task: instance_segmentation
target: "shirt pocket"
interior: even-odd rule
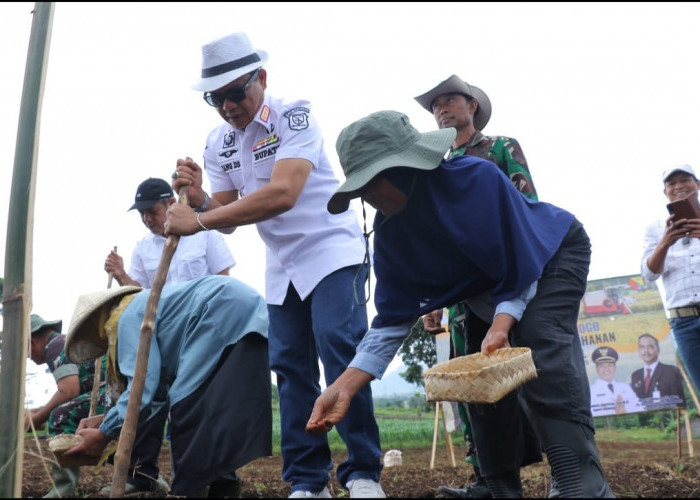
[[[155,276],[157,269],[159,265],[161,256],[160,255],[156,256],[149,256],[142,259],[144,270],[147,276],[148,280],[148,284],[143,288],[151,288],[154,281]]]
[[[271,174],[274,167],[275,159],[275,155],[272,155],[254,163],[254,174],[257,179],[269,180],[271,178]]]
[[[186,248],[178,257],[179,275],[179,280],[190,280],[199,277],[209,275],[209,271],[206,256],[206,250],[202,247],[195,247],[191,248]]]

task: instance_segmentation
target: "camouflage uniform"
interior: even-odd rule
[[[79,376],[80,394],[76,397],[58,406],[51,411],[49,418],[49,435],[53,436],[63,433],[74,434],[81,419],[88,417],[94,376],[94,362],[87,362],[77,365],[67,360],[65,352],[65,335],[54,332],[50,337],[44,352],[47,365],[56,382],[67,376],[74,375]],[[102,357],[102,370],[100,378],[100,389],[97,403],[96,414],[104,413],[105,393],[104,385],[106,364],[106,357]]]
[[[513,183],[517,190],[529,199],[537,201],[537,195],[523,151],[516,139],[503,136],[486,136],[477,130],[467,142],[455,148],[450,148],[448,158],[452,158],[464,155],[470,155],[489,160],[496,164],[499,168]],[[448,307],[449,330],[452,341],[451,358],[465,355],[471,353],[480,351],[480,344],[482,339],[472,337],[473,346],[469,350],[467,343],[467,324],[470,311],[465,301]],[[471,432],[471,428],[466,408],[463,403],[458,403],[458,410],[462,423],[462,428],[467,449],[467,461],[475,467],[479,467]]]

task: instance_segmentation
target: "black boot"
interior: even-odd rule
[[[491,498],[491,495],[487,485],[484,479],[481,475],[479,467],[474,467],[475,481],[470,485],[468,485],[464,488],[452,488],[444,486],[438,486],[438,492],[453,498]]]
[[[241,498],[242,486],[242,482],[238,474],[234,472],[234,474],[225,476],[220,478],[210,485],[208,496],[210,498]]]
[[[595,443],[593,431],[584,425],[564,420],[535,416],[535,420],[544,450],[547,456],[552,472],[552,476],[556,478],[556,485],[560,496],[564,498],[615,498],[604,476],[597,448]]]
[[[485,479],[492,497],[495,498],[522,498],[522,484],[520,478],[520,469],[515,469],[515,470],[492,476],[486,476]]]

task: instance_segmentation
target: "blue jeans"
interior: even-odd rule
[[[292,491],[304,490],[318,492],[327,485],[333,464],[326,434],[308,434],[304,430],[316,399],[321,393],[320,382],[319,356],[323,366],[326,383],[330,385],[345,369],[355,355],[356,347],[368,329],[366,307],[355,304],[353,284],[359,266],[350,266],[336,271],[325,277],[308,297],[302,301],[291,283],[282,306],[268,305],[270,367],[276,374],[280,400],[281,430],[281,449],[283,461],[282,479],[292,483]],[[362,478],[379,481],[382,468],[379,432],[374,416],[371,388],[368,383],[353,399],[346,416],[336,427],[347,448],[348,458],[337,467],[337,479],[343,487],[349,480]],[[365,274],[363,270],[357,280],[359,295]],[[358,298],[364,301],[364,294]]]
[[[674,318],[670,320],[672,331],[682,362],[687,373],[695,388],[696,393],[700,392],[700,317],[686,317],[684,318]]]

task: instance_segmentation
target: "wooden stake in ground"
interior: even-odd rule
[[[108,280],[107,287],[108,289],[111,288],[112,283],[113,279],[113,272],[109,272],[108,275]],[[113,249],[113,250],[116,254],[117,250],[117,246],[115,245]]]
[[[99,394],[99,388],[101,381],[101,375],[104,356],[100,356],[94,363],[93,388],[92,387],[89,415],[90,418],[96,414]],[[111,288],[113,277],[113,272],[109,272],[108,277],[107,289]],[[113,251],[117,253],[117,246],[114,246]]]
[[[149,296],[140,332],[140,337],[134,374],[125,418],[120,435],[114,461],[111,498],[123,497],[125,493],[126,482],[140,409],[145,382],[150,347],[158,304],[172,258],[177,247],[179,235],[169,235],[166,241],[159,264]],[[187,204],[187,186],[183,186],[179,191],[178,203]]]

